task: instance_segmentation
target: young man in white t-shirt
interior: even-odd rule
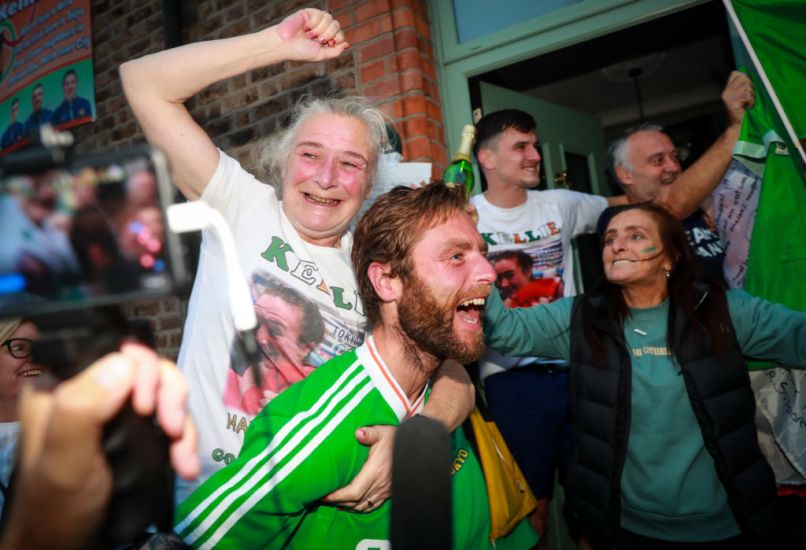
[[[485,115],[477,124],[476,158],[488,185],[485,192],[470,199],[478,211],[478,229],[488,246],[490,260],[495,261],[497,252],[519,249],[533,257],[531,279],[552,278],[560,280],[566,296],[575,295],[571,241],[577,235],[594,232],[597,218],[608,205],[624,202],[622,197],[613,199],[561,189],[537,191],[541,158],[534,119],[527,113],[517,110],[502,110]],[[569,375],[565,364],[536,358],[505,357],[489,349],[479,364],[490,414],[499,427],[538,500],[538,507],[530,519],[540,536],[541,548],[545,547],[548,507],[553,491],[555,473],[559,468],[561,477],[570,454],[571,444],[568,391]]]
[[[277,392],[328,359],[362,343],[366,321],[350,264],[351,237],[347,226],[370,191],[378,159],[386,141],[386,118],[363,98],[313,99],[299,106],[290,127],[274,136],[265,151],[275,188],[262,183],[219,149],[191,116],[183,102],[216,81],[286,61],[321,61],[337,57],[348,47],[338,22],[328,13],[304,8],[268,29],[237,37],[196,43],[154,54],[122,64],[120,72],[126,96],[149,141],[166,153],[177,188],[190,200],[201,199],[220,211],[233,230],[240,266],[248,280],[262,325],[257,342],[263,354],[264,381],[277,381],[272,387],[255,388],[244,374],[246,367],[233,352],[234,330],[229,309],[222,249],[211,235],[204,233],[198,269],[185,326],[179,364],[189,382],[189,409],[198,426],[202,471],[199,483],[237,456],[256,406],[269,401]],[[352,485],[331,495],[331,500],[364,511],[368,502],[381,503],[389,495],[392,429],[374,427],[357,430],[360,442],[373,445],[367,467]],[[444,421],[451,430],[460,425],[472,407],[472,388],[460,365],[444,365],[435,382],[434,395],[425,412]],[[301,332],[283,324],[284,314],[265,309],[266,296],[299,294],[320,311],[315,324],[324,326],[322,337],[302,339]],[[194,486],[179,486],[178,501],[184,500]],[[304,356],[296,351],[311,346]]]

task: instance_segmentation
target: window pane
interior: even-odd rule
[[[538,17],[574,4],[580,3],[585,0],[453,0],[454,9],[458,38],[460,43],[467,42],[532,18]]]

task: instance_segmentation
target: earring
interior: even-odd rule
[[[667,271],[669,270],[665,271],[665,275],[667,279],[669,279],[671,274],[671,271]]]

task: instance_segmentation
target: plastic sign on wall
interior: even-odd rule
[[[0,151],[4,154],[28,145],[31,132],[36,132],[42,124],[49,123],[60,129],[64,129],[95,120],[90,0],[13,0],[0,3],[0,130]]]

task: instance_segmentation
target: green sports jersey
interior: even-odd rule
[[[355,440],[355,429],[369,425],[396,425],[422,408],[425,391],[412,404],[394,379],[375,349],[373,338],[369,337],[361,347],[333,359],[271,401],[249,426],[241,452],[235,461],[212,476],[177,508],[175,531],[190,545],[200,548],[336,548],[389,549],[390,505],[388,501],[370,513],[354,513],[321,503],[323,497],[350,482],[364,464],[369,450]],[[456,548],[489,548],[489,511],[485,486],[480,466],[459,429],[453,439],[455,457],[453,469],[454,517],[454,539]],[[535,543],[535,534],[530,530],[516,529],[508,538],[497,542],[497,547],[525,548]]]

